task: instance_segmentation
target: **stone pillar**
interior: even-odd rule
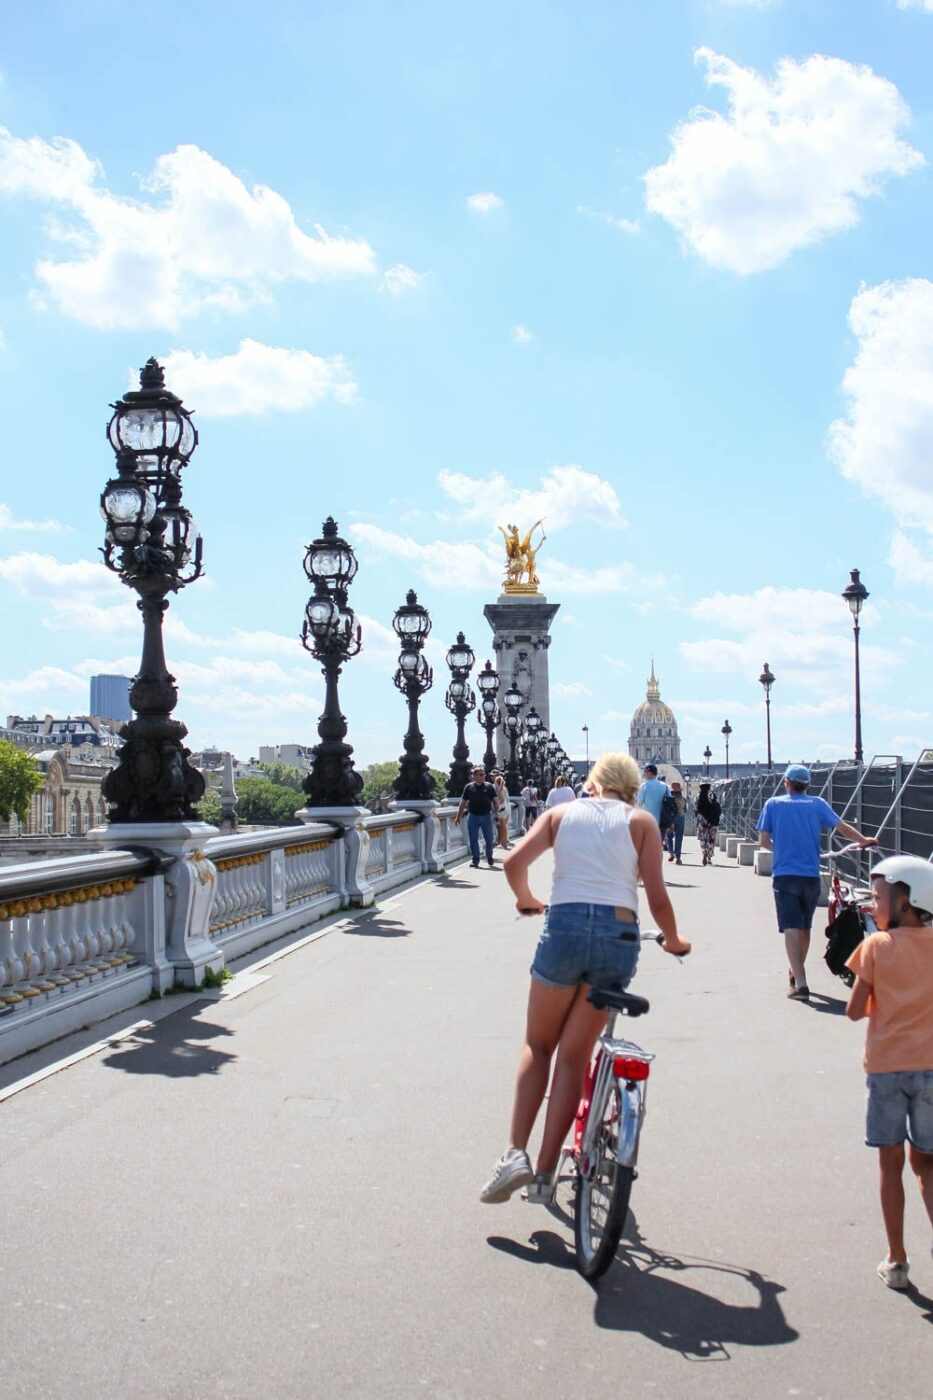
[[[486,604],[484,614],[493,632],[494,665],[500,677],[500,699],[513,681],[524,697],[523,716],[533,706],[543,722],[545,736],[550,730],[549,701],[548,652],[551,640],[549,629],[560,605],[549,603],[543,595],[534,593],[500,595],[496,603]],[[508,740],[500,726],[496,736],[497,763],[503,768],[508,759],[509,747]]]

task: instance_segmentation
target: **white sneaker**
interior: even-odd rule
[[[909,1262],[892,1262],[886,1259],[881,1261],[877,1267],[877,1274],[890,1289],[905,1290],[909,1285],[908,1273],[909,1269]]]
[[[529,1157],[525,1151],[517,1148],[509,1148],[497,1162],[493,1175],[481,1191],[480,1200],[484,1203],[500,1203],[505,1201],[516,1191],[534,1181],[534,1175]]]
[[[544,1172],[535,1174],[534,1179],[523,1194],[523,1199],[529,1203],[548,1206],[553,1204],[556,1184],[556,1177],[550,1173]]]

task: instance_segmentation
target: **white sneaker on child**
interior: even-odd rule
[[[525,1151],[514,1147],[508,1149],[497,1162],[493,1175],[483,1188],[479,1199],[484,1203],[500,1203],[505,1201],[521,1187],[533,1182],[534,1174],[529,1157]]]
[[[897,1290],[905,1290],[909,1285],[908,1273],[909,1269],[909,1261],[893,1262],[886,1259],[881,1261],[877,1267],[877,1274],[889,1288]]]

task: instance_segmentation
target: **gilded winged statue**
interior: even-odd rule
[[[510,523],[505,529],[498,527],[504,538],[506,549],[506,573],[504,581],[505,591],[536,592],[540,581],[536,571],[536,557],[546,538],[543,528],[543,520],[538,520],[522,538],[516,525]],[[541,529],[541,535],[536,544],[532,543],[535,531]]]

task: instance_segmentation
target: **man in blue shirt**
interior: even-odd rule
[[[648,762],[643,769],[644,779],[639,787],[636,799],[637,805],[650,812],[660,827],[661,810],[664,797],[670,793],[670,789],[666,783],[658,779],[658,771],[656,765]]]
[[[849,840],[865,846],[878,844],[876,838],[865,838],[858,830],[842,820],[823,799],[808,792],[811,776],[804,765],[790,765],[784,775],[785,796],[770,798],[765,804],[757,824],[760,846],[773,851],[772,879],[779,931],[783,933],[790,969],[790,999],[809,1000],[805,962],[809,948],[811,923],[820,897],[820,860],[822,831],[836,829]]]

